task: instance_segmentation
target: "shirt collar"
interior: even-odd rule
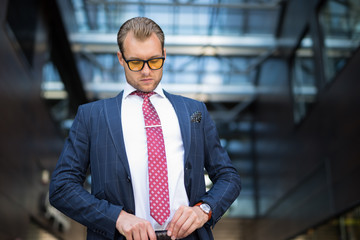
[[[131,93],[137,90],[138,89],[136,89],[127,82],[126,81],[124,88],[123,99],[127,98]],[[156,93],[160,96],[164,98],[166,98],[166,97],[162,88],[161,83],[161,81],[155,89],[154,92]]]

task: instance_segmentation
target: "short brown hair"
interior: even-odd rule
[[[117,37],[117,41],[119,48],[119,49],[122,54],[124,53],[124,49],[123,44],[126,37],[129,32],[133,32],[135,37],[140,40],[144,40],[150,37],[152,33],[155,33],[158,38],[161,42],[162,50],[164,49],[164,45],[165,37],[163,32],[159,25],[157,24],[152,20],[148,18],[144,17],[136,17],[128,20],[121,26],[118,32]]]

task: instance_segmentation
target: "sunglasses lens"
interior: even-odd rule
[[[164,60],[160,58],[161,59],[152,59],[148,61],[149,67],[154,70],[160,69],[162,67],[163,63]]]
[[[139,60],[133,60],[127,61],[128,65],[130,69],[130,70],[135,71],[140,71],[143,69],[145,62],[147,62],[150,69],[155,70],[159,69],[162,67],[164,60],[165,59],[159,58],[154,58],[156,59],[151,59],[147,61]]]
[[[128,64],[129,64],[129,68],[134,71],[138,71],[142,69],[144,64],[144,62],[142,61],[129,61]]]

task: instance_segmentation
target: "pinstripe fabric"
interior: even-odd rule
[[[135,210],[131,176],[126,155],[122,132],[121,117],[121,106],[122,92],[116,97],[80,106],[67,140],[52,177],[50,187],[50,200],[51,204],[70,217],[88,227],[88,239],[124,239],[116,230],[115,226],[117,218],[122,209],[133,214]],[[212,219],[203,227],[197,230],[189,239],[213,239],[210,228],[218,221],[238,195],[241,188],[239,175],[233,167],[227,154],[220,144],[215,126],[208,113],[204,104],[200,102],[164,92],[172,104],[178,117],[185,150],[184,169],[184,176],[185,186],[191,206],[200,201],[208,203],[212,209]],[[85,190],[83,186],[88,169],[90,169],[92,176],[91,194]],[[211,190],[206,193],[204,178],[204,166],[214,184]],[[191,121],[191,115],[196,112],[200,112],[202,117],[200,122]]]

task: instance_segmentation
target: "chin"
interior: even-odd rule
[[[144,92],[152,92],[157,86],[158,85],[153,86],[155,85],[147,85],[149,86],[144,86],[140,87],[140,90]]]
[[[138,89],[141,91],[144,92],[151,92],[156,88],[150,87],[143,87]]]

